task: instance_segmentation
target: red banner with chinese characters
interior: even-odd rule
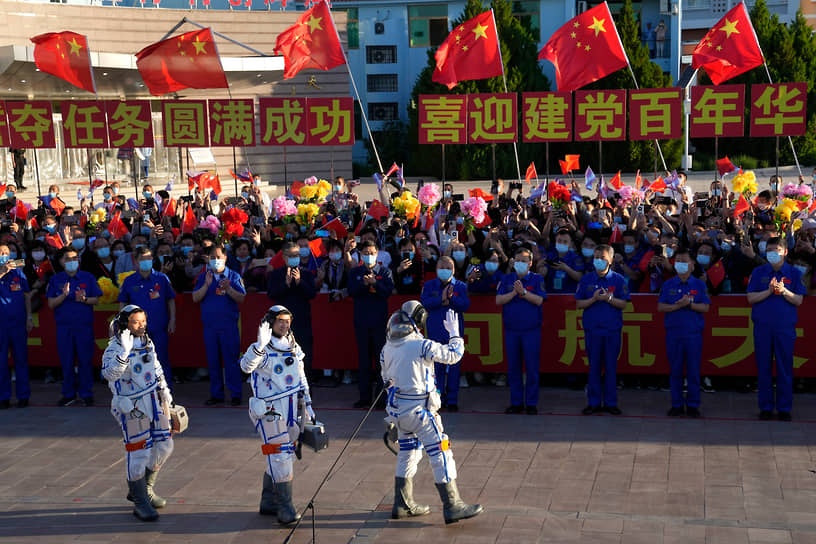
[[[101,101],[62,101],[61,105],[63,138],[66,148],[108,148],[108,135],[106,121],[105,103]]]
[[[7,101],[6,105],[10,136],[10,145],[14,148],[56,148],[56,143],[52,113],[51,101]]]
[[[168,100],[162,102],[162,121],[165,147],[190,147],[199,148],[209,146],[210,141],[208,129],[207,100]]]
[[[468,103],[468,142],[472,144],[489,143],[511,143],[517,141],[517,93],[480,93],[467,95]]]
[[[658,89],[629,90],[629,140],[676,139],[681,138],[682,120],[682,105],[681,88],[662,88]]]
[[[305,145],[307,131],[306,98],[296,98],[260,97],[259,102],[259,107],[261,131],[261,145]]]
[[[780,84],[757,84],[751,86],[750,131],[750,137],[800,136],[806,134],[806,119],[807,83],[782,83]]]
[[[251,147],[255,145],[255,128],[254,105],[253,99],[209,99],[208,103],[211,143],[212,147]]]
[[[715,137],[742,137],[744,133],[744,126],[745,90],[744,85],[721,85],[717,86],[692,86],[691,94],[690,137],[695,138],[702,137],[706,138]]]
[[[10,141],[9,134],[9,128],[6,113],[6,101],[0,101],[0,148],[9,146]]]
[[[751,310],[744,295],[714,296],[706,320],[703,344],[702,375],[756,375],[756,367],[753,355],[753,325],[750,318]],[[668,374],[663,317],[657,310],[657,295],[632,295],[632,302],[623,312],[622,349],[618,364],[618,373],[653,374]],[[541,332],[541,370],[548,373],[587,372],[588,368],[580,311],[576,310],[572,295],[550,295],[544,305],[544,322]],[[327,296],[320,294],[312,302],[312,328],[314,332],[314,368],[357,368],[357,352],[354,332],[352,299],[329,303]],[[501,311],[493,296],[472,296],[470,310],[465,315],[466,352],[463,362],[465,371],[506,372]],[[189,292],[177,297],[177,330],[170,338],[171,365],[179,367],[206,367],[206,357],[202,338],[203,333],[198,304],[193,303]],[[794,356],[795,376],[816,377],[816,360],[810,357],[816,350],[816,300],[807,297],[800,308]],[[35,327],[29,335],[29,363],[38,366],[59,366],[53,348],[56,338],[52,311],[45,304],[35,316]],[[248,294],[241,308],[240,328],[242,351],[255,341],[258,323],[270,305],[270,300],[262,293]],[[109,319],[116,313],[118,305],[96,306],[94,330],[96,339],[95,364],[100,366],[102,351],[107,344]],[[393,312],[410,296],[391,296],[388,305]]]
[[[467,95],[419,95],[419,113],[418,117],[419,133],[419,144],[467,144]]]
[[[152,123],[151,104],[149,100],[129,100],[127,101],[106,101],[105,105],[108,119],[108,130],[110,146],[115,148],[146,147],[153,147],[154,143]]]
[[[596,91],[575,91],[575,123],[574,132],[576,141],[626,140],[626,90],[598,90]]]
[[[350,97],[342,98],[310,98],[306,100],[308,129],[307,136],[307,145],[315,146],[330,145],[354,145],[354,100]]]
[[[570,141],[572,137],[572,92],[530,92],[522,94],[523,122],[522,130],[524,142],[547,142]]]

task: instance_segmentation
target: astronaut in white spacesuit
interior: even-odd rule
[[[296,522],[300,517],[294,507],[292,497],[293,463],[295,448],[303,422],[299,407],[302,402],[305,406],[305,416],[315,422],[303,361],[304,354],[290,330],[292,319],[292,313],[284,306],[275,305],[268,310],[259,327],[257,342],[249,347],[239,363],[243,372],[251,374],[250,381],[254,396],[249,399],[249,416],[263,441],[262,450],[266,464],[259,512],[264,515],[276,515],[279,523],[288,524]]]
[[[456,483],[456,467],[448,437],[443,431],[441,417],[437,412],[440,406],[440,398],[435,386],[434,363],[456,364],[464,354],[464,343],[460,335],[458,319],[454,311],[449,310],[443,323],[450,337],[448,344],[441,344],[424,338],[420,331],[424,326],[427,313],[418,301],[408,301],[389,318],[387,333],[387,340],[381,354],[382,379],[388,384],[387,420],[397,426],[399,448],[395,481],[395,495],[392,518],[396,519],[429,514],[429,506],[416,504],[413,499],[413,479],[424,448],[429,457],[437,488],[444,507],[444,519],[447,524],[478,515],[483,510],[481,505],[469,505],[461,500]]]
[[[146,314],[139,306],[127,305],[117,314],[110,326],[111,337],[103,356],[102,376],[106,379],[113,394],[111,413],[122,428],[126,453],[126,468],[129,491],[128,499],[134,502],[134,515],[142,521],[155,521],[159,516],[155,508],[162,508],[167,502],[153,491],[159,470],[173,452],[173,445],[169,417],[169,408],[174,403],[164,378],[162,367],[157,357],[153,343],[146,334],[147,328]]]

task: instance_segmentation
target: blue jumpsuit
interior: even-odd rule
[[[470,303],[467,291],[467,284],[454,278],[444,285],[439,278],[433,278],[424,284],[420,301],[428,313],[426,324],[427,339],[446,345],[449,341],[449,335],[442,324],[448,310],[452,309],[456,312],[459,324],[459,331],[464,335],[464,319],[463,314],[469,309]],[[459,385],[461,361],[454,364],[434,363],[436,388],[439,392],[443,405],[458,404]],[[442,305],[442,292],[449,284],[453,284],[453,291],[447,305]]]
[[[70,294],[54,311],[56,325],[57,349],[63,373],[62,396],[73,400],[78,393],[81,398],[93,398],[92,387],[93,381],[92,360],[95,342],[93,328],[94,319],[93,306],[77,301],[76,297],[83,292],[87,298],[99,297],[103,294],[92,274],[79,270],[72,278],[64,271],[54,275],[49,282],[46,295],[49,299],[61,296],[65,283],[70,283]],[[74,374],[75,361],[78,367],[79,386],[77,391]]]
[[[213,273],[213,280],[200,304],[205,346],[210,376],[211,398],[224,399],[224,382],[222,378],[221,361],[223,360],[226,385],[234,398],[241,396],[242,386],[242,378],[239,363],[240,348],[239,319],[239,306],[218,284],[223,279],[228,279],[232,288],[242,294],[246,293],[241,276],[227,267],[220,274]],[[205,283],[206,271],[198,276],[194,290],[199,290]]]
[[[0,280],[0,400],[9,400],[11,396],[11,378],[8,361],[9,350],[13,355],[14,365],[16,372],[16,396],[17,400],[30,398],[29,372],[27,362],[27,341],[25,296],[30,290],[27,280],[21,269],[15,269],[7,272]]]
[[[564,271],[557,270],[548,264],[548,268],[546,280],[546,288],[547,292],[552,294],[559,293],[574,293],[578,283],[573,279]],[[546,259],[549,261],[559,260],[577,272],[583,272],[585,268],[582,257],[573,251],[569,251],[561,256],[555,249],[551,249],[546,255]]]
[[[490,294],[495,294],[503,276],[502,272],[498,270],[491,275],[486,271],[484,262],[477,267],[480,272],[480,278],[468,284],[469,293]]]
[[[147,318],[147,329],[150,339],[153,343],[157,357],[161,364],[167,386],[172,392],[172,374],[169,359],[169,338],[167,330],[169,319],[167,303],[177,296],[168,277],[163,273],[152,270],[146,279],[138,272],[131,274],[123,281],[118,298],[118,302],[126,304],[134,304],[145,310]]]
[[[516,295],[511,301],[502,306],[502,317],[504,328],[505,345],[508,367],[508,380],[511,391],[511,405],[533,407],[537,406],[539,394],[540,349],[541,345],[542,308]],[[546,299],[546,295],[544,278],[536,273],[528,272],[521,280],[526,290]],[[503,276],[497,291],[500,295],[513,291],[513,286],[516,280],[520,279],[514,271]],[[522,386],[522,367],[526,373],[526,385]]]
[[[583,311],[583,325],[586,349],[589,360],[589,371],[587,392],[589,405],[595,407],[603,405],[607,407],[617,406],[616,367],[621,345],[622,319],[622,311],[605,301],[597,301]],[[628,282],[625,277],[609,269],[605,277],[600,277],[595,270],[582,277],[575,295],[576,300],[583,300],[591,298],[596,290],[603,287],[616,298],[628,301],[631,300]]]
[[[370,403],[372,399],[371,382],[373,364],[379,365],[379,357],[385,343],[386,327],[388,319],[388,300],[394,289],[392,274],[388,267],[377,264],[373,268],[376,280],[375,285],[369,286],[364,283],[363,277],[369,273],[369,268],[365,265],[353,268],[349,273],[348,291],[354,302],[353,320],[358,351],[358,382],[360,401]],[[378,367],[376,374],[378,389],[382,388],[380,370]]]
[[[792,408],[793,392],[793,354],[798,314],[797,307],[786,301],[782,295],[771,294],[767,299],[753,305],[752,314],[755,356],[758,372],[758,402],[760,411],[769,411],[790,412]],[[787,289],[797,295],[805,295],[807,291],[801,272],[786,262],[777,272],[768,263],[755,269],[751,275],[747,292],[759,292],[767,289],[772,278],[783,281]],[[774,399],[774,391],[772,378],[774,357],[776,361],[776,399]]]
[[[667,356],[670,366],[671,404],[673,408],[700,408],[700,373],[704,324],[705,320],[703,314],[687,307],[666,313],[664,317]],[[707,293],[706,285],[702,280],[691,276],[684,282],[676,276],[664,282],[658,301],[659,303],[674,304],[687,295],[691,295],[695,304],[710,304],[710,299]],[[687,392],[685,400],[683,396],[684,365],[687,382]]]

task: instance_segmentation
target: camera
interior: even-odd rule
[[[509,185],[510,190],[514,190],[514,189],[518,190],[522,190],[523,185],[522,184],[521,182],[510,182]]]
[[[185,202],[191,204],[194,200],[194,199],[193,195],[183,195],[178,198],[179,203],[180,202]]]
[[[226,204],[232,206],[236,206],[242,204],[243,204],[244,200],[243,197],[228,197],[226,200]]]

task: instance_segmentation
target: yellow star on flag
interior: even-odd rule
[[[583,47],[582,46],[582,43],[579,41],[576,46],[579,48]]]
[[[576,20],[573,24],[574,27],[577,28],[580,26],[580,23],[577,21]]]
[[[306,23],[310,29],[310,34],[316,30],[322,30],[320,23],[323,17],[315,17],[310,15],[308,22]]]
[[[469,49],[467,45],[463,45],[462,48],[462,50],[466,52]]]
[[[594,29],[596,38],[600,32],[606,32],[606,29],[604,27],[605,19],[598,19],[593,16],[593,24],[588,26],[589,29]]]
[[[726,32],[727,36],[725,37],[730,38],[731,34],[736,33],[740,33],[736,26],[739,21],[738,20],[730,21],[726,18],[724,25],[718,30]]]
[[[489,26],[478,24],[472,31],[476,36],[475,40],[481,37],[486,39],[486,34],[485,32]]]
[[[70,47],[70,54],[76,54],[78,57],[83,46],[76,42],[76,38],[72,38],[72,39],[68,44]]]
[[[590,51],[591,48],[590,45],[587,44],[585,47],[586,52],[587,51]]]
[[[570,36],[574,39],[577,36],[575,32],[571,32]]]
[[[196,55],[201,54],[201,53],[206,54],[207,52],[205,48],[207,42],[200,41],[197,37],[196,40],[192,42],[195,48]]]

